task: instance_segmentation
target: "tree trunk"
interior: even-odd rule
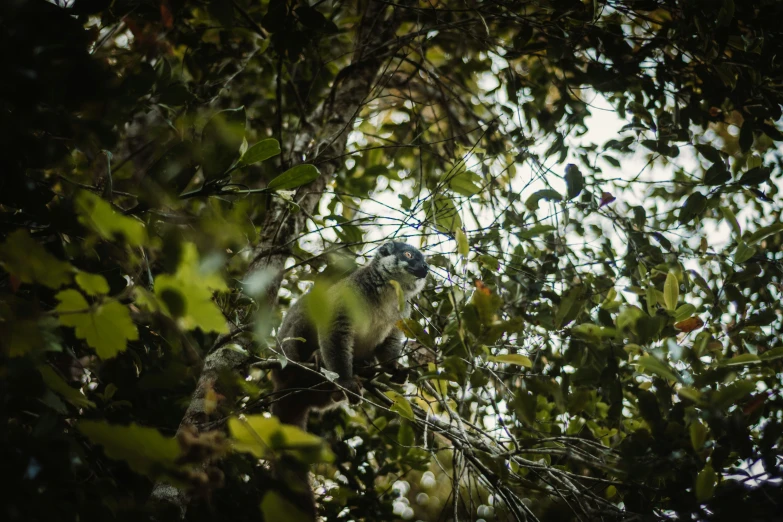
[[[270,309],[276,305],[278,292],[283,276],[284,263],[290,254],[290,249],[305,228],[306,219],[313,214],[325,189],[342,163],[341,157],[345,151],[348,135],[360,110],[385,79],[381,68],[397,47],[395,32],[400,23],[401,6],[390,7],[385,2],[369,0],[357,34],[356,47],[351,64],[337,75],[329,98],[323,100],[296,141],[304,146],[292,152],[291,157],[305,157],[311,162],[318,163],[321,175],[310,184],[299,189],[294,199],[302,209],[294,213],[288,211],[286,203],[279,198],[272,199],[266,214],[254,256],[247,273],[262,270],[273,271],[275,276],[267,288],[266,303]],[[189,405],[180,425],[180,431],[187,426],[200,430],[205,427],[209,417],[204,408],[204,397],[224,369],[238,370],[247,366],[250,350],[241,351],[222,343],[220,338],[205,360],[203,369]],[[158,482],[151,493],[151,501],[164,504],[184,518],[189,500],[186,492],[169,484]],[[333,158],[320,164],[318,158]]]

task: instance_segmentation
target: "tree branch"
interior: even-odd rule
[[[400,22],[400,7],[391,9],[381,1],[369,1],[358,34],[350,74],[334,87],[334,96],[323,101],[298,143],[315,145],[315,155],[312,150],[296,150],[290,157],[309,157],[317,161],[318,157],[335,158],[343,155],[349,133],[357,116],[373,89],[388,49],[380,43],[393,44],[395,40],[394,34]],[[266,304],[270,310],[276,305],[278,291],[282,280],[284,264],[290,253],[290,247],[305,229],[307,216],[313,214],[326,187],[342,162],[331,160],[319,164],[320,176],[312,183],[299,189],[296,200],[302,211],[294,213],[289,211],[287,202],[274,198],[267,210],[256,247],[247,274],[263,269],[275,274],[266,291]],[[187,426],[203,428],[208,420],[203,399],[207,391],[214,385],[217,375],[225,370],[237,370],[246,366],[250,359],[249,341],[240,340],[243,350],[234,345],[223,346],[208,355],[191,401],[180,425],[180,431]],[[164,483],[157,483],[151,495],[151,500],[166,505],[184,518],[189,500],[186,492]],[[222,337],[214,345],[221,345]]]

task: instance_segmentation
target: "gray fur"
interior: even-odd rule
[[[410,315],[410,307],[407,301],[422,291],[428,267],[421,252],[405,243],[391,242],[383,245],[371,262],[336,284],[329,290],[333,316],[328,326],[319,331],[310,318],[305,305],[308,295],[295,303],[288,312],[279,330],[278,339],[287,358],[296,362],[311,362],[317,357],[326,369],[339,375],[335,383],[347,392],[352,403],[358,401],[362,389],[354,376],[354,366],[371,366],[377,362],[394,376],[401,372],[398,362],[403,344],[403,335],[396,326],[397,321]],[[310,409],[324,409],[338,404],[331,398],[338,389],[319,375],[290,363],[285,369],[273,371],[276,395],[272,410],[282,421],[306,428],[307,414]],[[402,289],[406,300],[404,309],[400,311],[397,293],[390,281],[396,281]]]

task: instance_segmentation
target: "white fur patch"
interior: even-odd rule
[[[378,261],[378,267],[382,270],[388,273],[392,273],[396,272],[397,264],[395,255],[390,255],[382,257]]]
[[[406,297],[412,297],[420,293],[423,289],[425,285],[426,278],[421,278],[415,280],[412,285],[413,288],[410,292],[406,292]]]

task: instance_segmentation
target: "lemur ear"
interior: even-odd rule
[[[394,245],[393,242],[388,242],[383,245],[378,249],[377,256],[382,257],[392,255],[394,249]]]

